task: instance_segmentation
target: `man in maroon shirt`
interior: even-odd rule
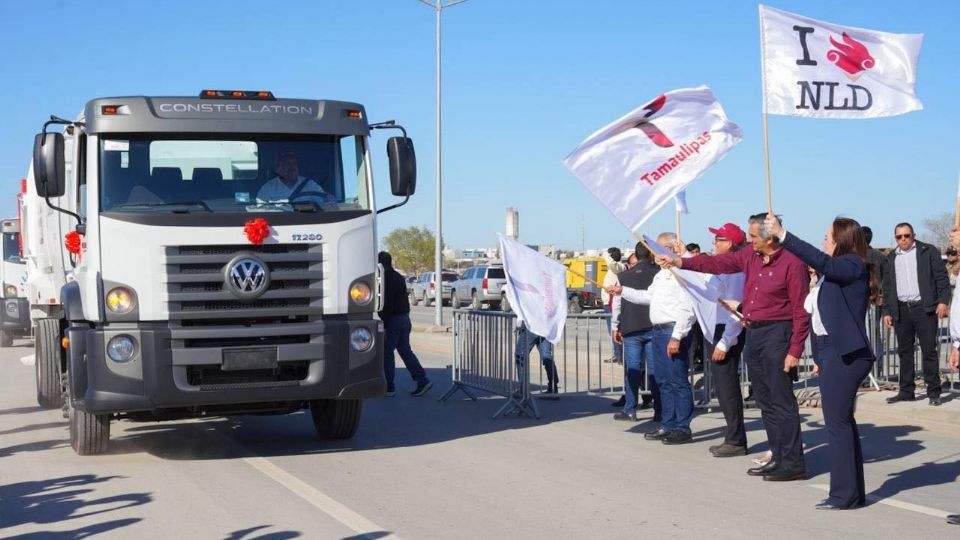
[[[809,279],[806,265],[793,254],[782,249],[777,237],[767,237],[763,224],[766,212],[749,217],[748,239],[753,248],[716,256],[703,255],[683,259],[657,255],[657,263],[664,267],[674,266],[712,274],[746,273],[742,310],[745,320],[746,335],[743,353],[767,435],[772,458],[766,465],[747,470],[748,474],[774,482],[806,479],[798,405],[793,392],[793,383],[809,329],[809,315],[802,306],[809,291]]]

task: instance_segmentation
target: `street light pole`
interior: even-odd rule
[[[445,3],[441,0],[435,0],[431,3],[426,0],[419,1],[435,9],[436,23],[436,46],[435,50],[436,64],[436,152],[435,160],[436,178],[436,221],[435,244],[435,273],[434,277],[435,289],[435,325],[439,327],[443,325],[442,308],[442,247],[441,243],[442,235],[442,171],[441,136],[442,132],[441,117],[441,14],[444,9],[468,0],[449,0]]]

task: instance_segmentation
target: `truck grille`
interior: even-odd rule
[[[271,244],[258,246],[250,245],[173,246],[165,248],[166,282],[173,348],[216,347],[302,343],[309,342],[311,337],[309,323],[318,320],[322,314],[323,291],[322,244]],[[237,299],[224,284],[225,265],[240,253],[253,253],[266,263],[271,278],[270,287],[259,297],[249,301]]]

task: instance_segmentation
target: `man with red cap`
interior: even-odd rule
[[[726,309],[718,309],[716,325],[712,333],[712,340],[705,340],[705,358],[710,360],[710,371],[720,408],[724,416],[726,427],[722,444],[711,446],[710,451],[716,457],[746,456],[747,444],[743,413],[743,402],[739,374],[739,362],[744,345],[742,322]],[[746,236],[743,230],[733,223],[725,223],[722,227],[708,229],[715,237],[713,255],[722,255],[737,251],[746,244]],[[745,278],[743,272],[732,274],[722,274],[716,277],[719,282],[719,299],[742,303]]]

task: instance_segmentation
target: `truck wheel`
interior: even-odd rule
[[[459,301],[456,294],[456,291],[451,291],[450,297],[450,301],[449,305],[454,309],[458,309],[460,306]]]
[[[418,302],[415,293],[411,292],[409,294],[409,304],[412,306],[416,306]]]
[[[78,455],[96,455],[105,452],[109,446],[110,428],[110,416],[105,414],[95,414],[80,410],[69,403],[68,409],[70,442],[71,446]]]
[[[578,314],[582,313],[583,309],[580,300],[579,296],[571,296],[569,302],[568,311],[569,313]]]
[[[0,333],[0,348],[12,347],[13,343],[13,335],[12,331],[6,330],[2,330]]]
[[[471,292],[471,308],[477,310],[482,309],[482,302],[479,297],[476,291]]]
[[[513,310],[506,295],[501,295],[500,307],[501,311],[509,313]]]
[[[329,399],[325,400],[314,400],[310,402],[310,409],[313,423],[318,435],[322,438],[329,439],[349,439],[355,434],[359,426],[362,408],[362,401],[358,399]]]
[[[45,318],[37,320],[35,347],[35,367],[38,404],[43,408],[49,409],[60,408],[62,403],[62,389],[60,372],[61,360],[61,349],[59,341],[60,328],[59,319]]]

